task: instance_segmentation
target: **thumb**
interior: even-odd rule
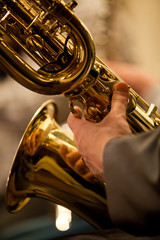
[[[126,111],[128,103],[129,95],[129,91],[127,83],[123,82],[119,82],[121,83],[116,84],[114,88],[113,93],[111,104],[111,112],[114,112],[115,114],[126,115]]]

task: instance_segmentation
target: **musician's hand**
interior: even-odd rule
[[[68,118],[68,123],[70,127],[73,132],[78,149],[79,152],[83,158],[86,164],[90,169],[95,176],[102,180],[103,180],[103,154],[104,148],[107,142],[116,137],[132,134],[128,124],[126,120],[126,109],[127,107],[129,94],[128,89],[128,85],[125,83],[118,83],[115,88],[113,94],[111,105],[111,110],[109,114],[99,123],[93,123],[74,116],[71,112]],[[76,110],[82,115],[81,109],[77,107]]]
[[[155,87],[156,84],[159,84],[158,78],[157,80],[155,76],[154,76],[149,73],[148,73],[141,68],[140,69],[137,65],[125,63],[116,62],[108,61],[107,64],[110,68],[134,89],[141,97],[145,98],[145,94],[149,92],[150,90],[150,88]]]
[[[59,148],[59,153],[62,158],[66,163],[68,165],[76,172],[86,180],[93,183],[95,179],[94,175],[92,174],[86,166],[83,160],[82,159],[80,154],[76,151],[70,151],[70,149],[66,146],[68,145],[61,144]]]

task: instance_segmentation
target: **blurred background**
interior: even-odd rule
[[[8,213],[5,207],[5,186],[13,158],[22,135],[28,123],[35,112],[42,103],[50,98],[54,98],[57,104],[59,111],[59,123],[64,124],[69,113],[68,100],[63,96],[56,96],[54,97],[44,96],[34,93],[15,82],[11,77],[0,71],[0,217],[0,232],[5,234],[2,239],[31,239],[30,234],[35,234],[32,239],[48,239],[67,234],[76,233],[91,230],[91,226],[78,217],[74,215],[72,221],[70,230],[63,232],[57,229],[55,225],[55,205],[39,199],[32,199],[28,205],[19,213],[12,215]],[[137,64],[148,71],[156,77],[160,79],[160,30],[159,32],[160,17],[159,13],[160,9],[160,0],[100,0],[96,1],[90,0],[79,0],[75,12],[78,17],[85,23],[92,35],[96,46],[96,54],[105,62],[108,60],[118,61]]]

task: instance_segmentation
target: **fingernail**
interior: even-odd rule
[[[125,82],[121,82],[117,84],[116,83],[114,90],[121,93],[128,93],[129,89],[128,91],[128,86]]]

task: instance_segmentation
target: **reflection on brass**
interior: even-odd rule
[[[93,175],[85,165],[78,152],[71,136],[67,135],[58,125],[55,119],[56,106],[51,100],[42,105],[33,118],[27,128],[22,139],[18,149],[13,163],[8,182],[7,187],[6,201],[7,207],[10,212],[17,212],[29,201],[30,197],[39,197],[47,199],[64,206],[68,208],[82,217],[96,227],[101,228],[109,227],[111,225],[107,209],[107,204],[105,195],[104,184],[99,181]]]
[[[122,80],[99,59],[95,55],[95,50],[94,43],[90,34],[84,25],[75,15],[73,11],[77,4],[75,0],[67,4],[63,1],[59,0],[5,0],[7,1],[0,0],[0,65],[2,69],[6,71],[21,84],[30,89],[36,92],[49,95],[64,94],[69,98],[69,103],[71,111],[76,114],[78,113],[74,110],[74,102],[78,100],[84,109],[84,115],[86,119],[95,122],[101,121],[110,109],[110,101],[114,84]],[[130,101],[128,109],[128,121],[134,133],[148,130],[160,125],[160,116],[154,107],[150,107],[141,97],[130,88]],[[23,58],[12,48],[11,42],[15,42],[21,50],[21,53],[26,52],[39,68],[36,70],[31,66],[27,64]],[[10,42],[5,40],[10,38]]]
[[[61,0],[0,0],[0,67],[7,72],[17,81],[24,86],[38,93],[49,95],[65,94],[69,99],[69,103],[70,109],[74,114],[78,114],[74,108],[75,101],[78,101],[84,109],[84,117],[93,122],[99,122],[107,115],[110,110],[112,93],[114,84],[122,80],[97,57],[96,58],[94,43],[90,34],[85,26],[75,15],[73,10],[78,3],[74,0],[67,4]],[[94,187],[99,183],[84,165],[82,160],[76,151],[74,144],[58,129],[50,123],[50,119],[43,114],[50,104],[41,111],[36,116],[34,121],[29,126],[25,134],[14,162],[10,176],[7,192],[7,206],[10,211],[18,211],[28,201],[28,197],[35,196],[42,197],[67,206],[91,222],[91,216],[95,215],[97,220],[93,224],[98,227],[105,223],[109,224],[108,221],[105,198],[101,197],[101,190],[104,197],[104,187]],[[127,111],[127,119],[134,134],[135,133],[152,129],[160,125],[160,117],[154,104],[150,105],[145,102],[134,90],[130,88],[130,98]],[[25,52],[35,63],[38,67],[36,70],[23,59]],[[19,47],[18,51],[12,48],[9,42],[14,42]],[[62,136],[66,139],[62,142]],[[90,200],[91,195],[94,201]],[[102,213],[102,218],[98,217]]]

